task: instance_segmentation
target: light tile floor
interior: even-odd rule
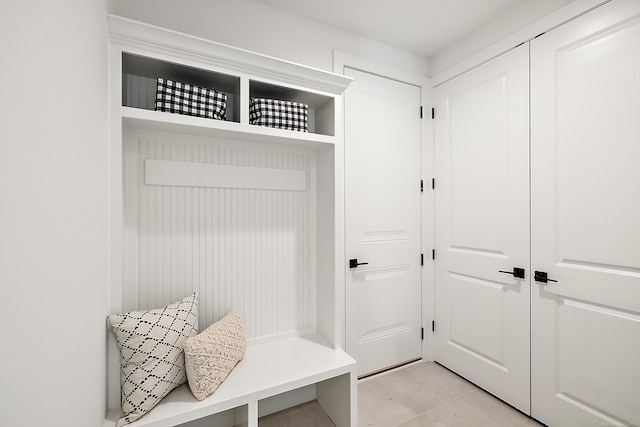
[[[427,362],[360,381],[358,385],[358,427],[415,427],[422,426],[445,427],[480,427],[484,426],[499,427],[540,427],[540,424],[508,405],[443,367],[433,362]],[[318,403],[314,401],[260,419],[259,427],[329,427],[334,425],[322,410]]]

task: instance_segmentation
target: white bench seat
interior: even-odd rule
[[[316,397],[318,401],[337,426],[356,426],[356,362],[342,350],[337,350],[328,345],[324,339],[318,335],[308,335],[248,346],[244,359],[239,363],[213,395],[201,401],[196,400],[186,384],[174,390],[146,415],[129,426],[134,427],[143,426],[170,427],[233,409],[241,411],[242,424],[252,427],[257,427],[258,409],[259,401],[310,385],[316,384]],[[108,413],[103,427],[114,427],[121,414],[120,408],[113,408]]]

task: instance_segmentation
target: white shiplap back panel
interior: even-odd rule
[[[263,338],[283,334],[307,332],[315,330],[315,204],[315,152],[234,141],[206,140],[191,136],[159,134],[138,130],[127,130],[125,166],[125,213],[126,221],[125,282],[123,294],[123,306],[126,311],[159,307],[178,300],[194,291],[200,293],[200,331],[222,317],[231,309],[237,309],[243,318],[247,338]],[[144,159],[149,159],[303,171],[307,174],[309,185],[306,191],[152,185],[144,184]]]

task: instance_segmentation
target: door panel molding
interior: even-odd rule
[[[439,254],[435,262],[435,310],[437,325],[435,336],[435,360],[526,413],[530,412],[529,310],[531,274],[529,270],[529,163],[528,46],[524,45],[436,88],[435,148],[436,176],[439,184],[436,193],[436,248]],[[514,267],[525,268],[525,280],[500,272],[513,271]]]
[[[358,361],[358,375],[364,375],[421,358],[422,297],[420,256],[421,250],[420,193],[416,185],[420,179],[420,119],[418,114],[421,88],[346,67],[344,73],[355,79],[345,94],[345,197],[346,251],[348,258],[355,258],[369,264],[346,272],[347,332],[346,350]]]
[[[417,74],[393,67],[387,64],[355,56],[338,51],[333,51],[333,71],[339,74],[345,74],[345,69],[349,68],[359,70],[418,87],[420,87],[420,105],[423,111],[423,117],[420,121],[420,178],[426,183],[434,176],[433,139],[433,123],[428,112],[433,105],[431,80],[423,74]],[[421,228],[419,237],[423,246],[420,253],[426,253],[432,251],[434,239],[434,193],[425,185],[420,195],[420,203],[417,208],[421,210]],[[422,294],[420,298],[422,310],[421,320],[423,325],[431,324],[434,317],[434,263],[427,260],[425,255],[424,264],[420,268],[420,276],[422,284]],[[421,344],[422,360],[433,360],[433,334],[425,331]],[[418,192],[421,184],[416,181],[415,187]],[[415,114],[419,115],[419,110],[415,110]]]
[[[532,416],[549,425],[640,425],[640,365],[640,281],[640,198],[636,196],[640,173],[638,166],[640,151],[637,136],[640,132],[640,97],[629,95],[640,93],[640,53],[636,47],[640,36],[640,2],[632,0],[615,0],[531,41],[531,131],[532,269],[545,272],[557,282],[535,283],[532,288]]]

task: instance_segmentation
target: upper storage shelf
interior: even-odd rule
[[[122,106],[155,110],[156,86],[158,77],[208,88],[212,88],[227,95],[227,105],[226,120],[239,122],[239,109],[240,77],[228,75],[159,60],[143,56],[122,52]]]
[[[149,129],[272,143],[335,143],[338,101],[351,80],[347,77],[263,55],[120,17],[108,15],[109,36],[114,49],[118,49],[122,71],[121,91],[122,119],[125,126]],[[220,120],[155,111],[157,78],[161,78],[215,90],[226,95],[226,120]],[[251,98],[265,98],[306,104],[308,108],[308,133],[250,124],[249,106]]]

